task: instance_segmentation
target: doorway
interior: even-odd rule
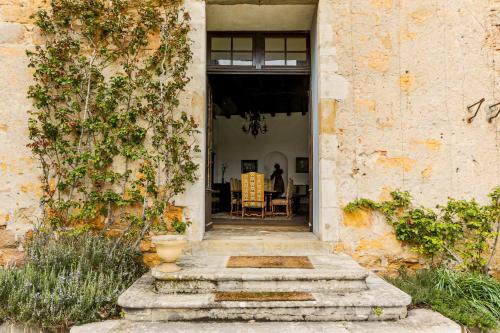
[[[311,227],[312,196],[309,195],[311,174],[309,164],[311,157],[311,125],[309,92],[311,78],[306,74],[256,74],[219,73],[208,75],[209,91],[209,109],[210,119],[207,130],[207,145],[210,151],[206,178],[211,180],[207,186],[211,194],[206,206],[210,211],[207,222],[209,226],[247,226],[285,231],[310,231]],[[265,206],[261,215],[243,214],[241,179],[246,172],[256,172],[263,175],[265,188]],[[277,184],[277,177],[272,177],[277,169],[284,183],[281,187]]]
[[[312,128],[310,84],[311,64],[310,33],[306,31],[268,32],[209,32],[207,38],[207,109],[206,228],[227,224],[297,227],[297,231],[310,231],[312,227]],[[251,201],[245,195],[262,196]],[[259,214],[250,214],[256,210]],[[257,188],[257,192],[249,193]]]

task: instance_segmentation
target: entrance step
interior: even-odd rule
[[[229,256],[185,256],[179,260],[178,264],[182,267],[181,271],[174,273],[163,273],[153,268],[152,273],[155,288],[158,293],[200,293],[229,291],[234,292],[353,292],[367,290],[366,279],[369,273],[347,255],[337,254],[338,255],[309,256],[308,258],[315,269],[277,268],[226,268]]]
[[[376,322],[289,322],[192,322],[137,322],[125,320],[114,320],[72,327],[71,333],[124,333],[166,332],[175,333],[233,333],[237,332],[254,333],[275,333],[279,332],[310,333],[326,332],[331,333],[462,333],[461,327],[449,319],[433,311],[422,309],[410,310],[407,318],[398,321]]]
[[[315,301],[271,301],[267,302],[247,301],[215,301],[215,293],[211,292],[195,294],[168,294],[158,293],[155,289],[155,279],[148,273],[138,280],[124,293],[118,298],[118,304],[122,307],[125,314],[125,319],[133,321],[197,321],[201,320],[214,321],[239,320],[274,321],[342,321],[395,320],[405,318],[407,314],[407,307],[410,303],[411,299],[407,294],[374,275],[370,274],[366,280],[368,289],[363,291],[344,293],[322,292],[312,292]]]
[[[191,254],[195,256],[240,255],[282,255],[286,256],[297,255],[305,256],[310,255],[326,255],[330,253],[330,243],[319,241],[313,233],[307,232],[273,232],[261,230],[249,229],[233,229],[231,230],[220,230],[207,232],[203,241],[199,242],[192,242],[191,249]]]

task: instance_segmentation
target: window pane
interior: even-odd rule
[[[287,38],[287,51],[306,51],[306,38]]]
[[[265,56],[265,65],[272,66],[281,66],[285,65],[285,57],[283,52],[279,52],[277,53],[266,53]]]
[[[242,66],[249,66],[253,65],[252,58],[252,52],[233,52],[233,65]]]
[[[284,45],[285,47],[284,38],[265,38],[265,50],[268,51],[284,51]]]
[[[234,39],[233,37],[233,50],[240,51],[252,51],[252,38],[235,37]]]
[[[229,52],[211,52],[211,64],[216,65],[231,65],[231,53]]]
[[[212,50],[225,51],[230,51],[231,49],[231,38],[229,37],[212,37],[211,40],[211,46]]]
[[[287,66],[302,66],[307,65],[307,57],[305,52],[303,53],[287,53],[287,60],[286,62]]]

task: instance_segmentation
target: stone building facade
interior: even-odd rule
[[[184,95],[181,107],[191,113],[204,130],[206,121],[206,34],[209,14],[221,6],[235,11],[240,6],[252,6],[271,11],[278,6],[293,13],[296,8],[312,8],[311,30],[314,194],[314,232],[320,239],[331,243],[334,250],[349,253],[363,265],[380,270],[393,270],[402,264],[419,266],[421,260],[399,243],[383,218],[364,212],[347,216],[341,211],[344,205],[360,196],[383,201],[393,189],[409,190],[418,203],[431,206],[444,202],[447,197],[485,199],[488,192],[500,183],[500,117],[487,121],[496,112],[488,107],[500,101],[500,1],[496,0],[318,0],[207,0],[186,0],[185,4],[192,18],[193,63],[190,70],[192,80]],[[38,216],[38,198],[40,194],[37,165],[26,145],[28,141],[27,118],[31,105],[26,95],[31,76],[25,51],[36,45],[39,39],[30,16],[42,2],[38,0],[0,0],[0,229],[0,263],[18,255],[18,241]],[[202,240],[204,232],[204,199],[205,175],[200,173],[200,179],[175,201],[193,223],[188,235],[193,241]],[[197,158],[203,171],[205,164],[205,132],[199,136],[202,152]],[[466,120],[475,113],[466,108],[484,98],[484,103],[471,123]]]

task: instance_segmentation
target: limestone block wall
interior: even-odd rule
[[[330,109],[328,116],[320,118],[323,124],[320,128],[322,135],[332,133],[338,150],[331,152],[321,149],[324,158],[328,160],[336,182],[337,219],[334,223],[338,232],[333,238],[337,249],[354,255],[361,263],[380,270],[393,270],[401,264],[419,265],[419,259],[396,241],[391,229],[382,218],[365,213],[345,216],[339,209],[359,196],[384,201],[392,189],[410,190],[417,203],[430,206],[445,202],[447,197],[472,198],[484,202],[489,191],[500,184],[500,118],[488,123],[488,106],[500,102],[500,2],[492,0],[450,1],[442,0],[360,0],[342,1],[330,0],[321,8],[329,8],[335,48],[336,73],[348,81],[347,91],[341,98],[320,100]],[[467,107],[482,98],[486,99],[476,118],[470,124],[465,120],[470,116]],[[497,268],[500,259],[497,254]]]
[[[20,261],[22,246],[19,242],[26,231],[32,227],[39,215],[39,199],[41,192],[37,163],[26,146],[29,141],[27,123],[32,104],[26,97],[28,87],[31,83],[31,70],[27,69],[28,60],[24,51],[32,48],[41,41],[30,17],[38,7],[48,5],[42,0],[0,0],[0,265],[13,261]],[[193,63],[190,69],[191,81],[182,97],[181,107],[194,116],[202,129],[205,125],[205,30],[205,1],[187,0],[184,5],[191,15]],[[201,153],[197,158],[200,168],[200,179],[188,189],[186,194],[177,198],[175,204],[183,207],[184,218],[194,221],[189,236],[194,239],[201,239],[204,229],[204,157]],[[204,135],[200,133],[198,140],[201,150],[205,149]]]
[[[390,227],[380,217],[364,213],[346,217],[342,212],[342,206],[356,198],[386,199],[390,191],[397,188],[410,191],[418,203],[432,206],[445,201],[447,197],[485,199],[491,188],[500,184],[500,118],[490,123],[486,122],[488,106],[500,101],[500,2],[496,0],[319,0],[316,22],[317,106],[319,125],[318,143],[319,185],[319,232],[323,240],[332,241],[336,250],[350,253],[363,264],[382,271],[393,270],[401,264],[418,266],[424,262],[396,241]],[[31,81],[25,50],[33,47],[39,39],[29,17],[39,5],[44,5],[43,0],[0,0],[0,230],[0,245],[0,264],[17,257],[20,237],[36,219],[40,191],[37,165],[26,146],[28,142],[27,121],[31,103],[26,97],[26,91]],[[206,50],[205,1],[187,0],[185,4],[192,16],[194,62],[191,68],[192,81],[183,96],[182,107],[194,115],[203,130],[205,125]],[[200,240],[204,231],[204,152],[197,156],[200,165],[200,178],[175,204],[184,207],[183,214],[193,222],[190,234],[191,239]],[[467,123],[467,106],[485,97],[482,108],[473,123]],[[205,150],[203,131],[199,137],[201,152]]]
[[[31,74],[27,67],[27,58],[24,51],[32,47],[37,37],[29,18],[34,9],[42,3],[29,0],[23,1],[0,0],[0,149],[0,264],[20,258],[19,245],[18,241],[33,221],[37,214],[38,200],[40,192],[36,162],[32,157],[26,145],[28,141],[28,131],[27,126],[28,112],[31,108],[31,103],[26,97],[27,88],[31,81]]]

